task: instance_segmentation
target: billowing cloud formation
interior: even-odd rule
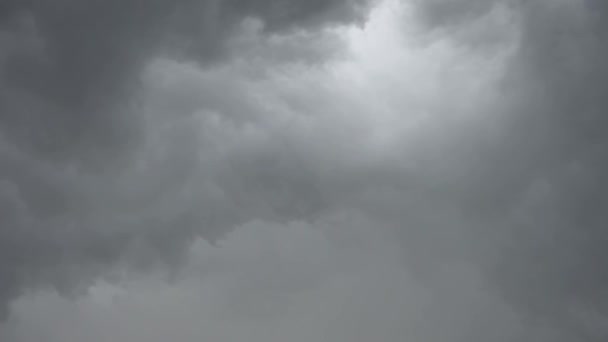
[[[203,62],[219,57],[226,37],[243,18],[251,17],[263,20],[266,31],[273,32],[287,29],[310,28],[329,22],[359,20],[363,12],[363,1],[241,1],[191,0],[169,1],[9,1],[2,9],[3,45],[3,79],[4,95],[2,115],[4,129],[29,148],[40,150],[48,157],[70,158],[90,147],[97,158],[104,150],[114,147],[123,149],[137,131],[131,117],[121,110],[142,66],[151,55],[162,52],[189,56]]]
[[[136,280],[122,298],[142,298],[157,310],[170,304],[211,321],[221,316],[227,327],[209,325],[207,330],[187,319],[178,323],[162,315],[148,318],[177,340],[236,339],[254,335],[254,340],[291,339],[304,332],[293,322],[307,322],[309,340],[392,340],[439,341],[502,340],[605,340],[604,211],[605,143],[603,135],[606,81],[606,6],[600,1],[384,1],[364,27],[325,26],[357,18],[360,2],[248,1],[154,2],[143,10],[137,1],[87,6],[67,0],[52,8],[41,2],[13,2],[3,19],[1,150],[1,295],[8,301],[28,290],[50,286],[65,294],[95,292],[84,297],[82,309],[63,299],[24,296],[15,305],[25,331],[45,330],[46,310],[62,307],[68,319],[59,318],[49,329],[61,329],[83,309],[82,330],[52,335],[56,340],[147,339],[155,330],[133,329],[96,311],[99,287],[90,287],[99,277],[126,270],[152,270],[161,263],[168,263],[176,285]],[[109,310],[119,317],[137,316],[148,310],[128,301]],[[196,235],[219,243],[217,248],[202,242],[187,248]],[[146,294],[146,286],[157,286],[158,302]],[[197,300],[213,307],[207,311],[188,304]],[[15,339],[37,340],[35,336],[16,332]],[[310,303],[324,307],[324,317]],[[136,21],[133,13],[146,13]]]
[[[471,203],[479,218],[486,212],[494,216],[482,224],[479,235],[492,237],[490,248],[497,248],[495,257],[485,265],[494,283],[509,299],[531,311],[550,315],[568,329],[579,332],[578,338],[593,338],[578,312],[582,309],[606,314],[605,296],[606,274],[601,265],[605,257],[605,206],[606,142],[601,133],[606,124],[603,113],[607,104],[604,97],[608,79],[606,63],[608,52],[605,46],[607,9],[602,1],[571,1],[493,2],[457,1],[451,3],[438,1],[423,7],[431,25],[441,30],[467,17],[483,15],[501,8],[511,8],[518,18],[520,31],[519,45],[499,86],[506,96],[494,109],[504,112],[501,126],[502,138],[495,136],[484,149],[482,162],[472,164],[469,169],[477,178],[470,180],[475,187],[483,190],[467,192],[481,194]],[[489,241],[481,240],[476,244],[487,245]],[[605,335],[595,336],[600,341]]]
[[[466,326],[476,324],[487,315],[493,320],[478,329],[475,335],[504,341],[518,336],[521,328],[514,313],[480,286],[479,276],[466,265],[454,265],[449,287],[442,290],[443,297],[433,296],[433,291],[412,280],[402,267],[398,243],[379,236],[367,226],[372,223],[354,213],[338,213],[312,224],[294,222],[284,225],[255,221],[238,228],[217,247],[201,242],[194,244],[190,261],[183,270],[184,277],[171,288],[154,277],[127,282],[119,288],[100,282],[93,287],[89,296],[71,302],[52,294],[37,295],[18,300],[15,309],[20,320],[15,320],[15,341],[100,341],[104,340],[159,341],[171,338],[180,341],[194,341],[207,338],[223,341],[246,339],[254,341],[276,341],[287,339],[298,341],[362,341],[378,337],[388,341],[412,340],[433,341],[453,340],[465,341],[472,336]],[[463,303],[467,303],[468,315],[457,315]],[[424,317],[423,313],[432,313],[432,321]]]
[[[143,238],[146,245],[162,254],[194,232],[213,238],[214,233],[250,214],[225,215],[228,207],[213,208],[202,202],[177,203],[186,200],[189,175],[204,172],[197,165],[197,129],[173,131],[171,126],[190,125],[170,111],[192,111],[187,102],[180,108],[168,103],[150,111],[167,110],[155,118],[139,105],[140,74],[155,57],[165,55],[189,59],[203,64],[212,62],[222,54],[230,31],[238,30],[244,19],[261,21],[262,35],[295,30],[318,30],[326,24],[357,21],[362,17],[362,1],[309,2],[295,1],[9,1],[2,4],[0,72],[0,157],[1,244],[0,291],[2,311],[7,300],[29,285],[44,284],[67,287],[99,272],[96,268],[117,262],[128,246]],[[221,99],[209,94],[210,103],[230,103],[232,99]],[[203,219],[193,206],[204,208],[207,213]],[[210,189],[204,193],[212,195],[223,190]],[[208,84],[210,90],[222,85]],[[225,88],[218,95],[233,91]],[[248,110],[237,105],[234,110]]]

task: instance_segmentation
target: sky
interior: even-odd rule
[[[608,330],[607,222],[608,216],[608,140],[603,134],[608,106],[608,1],[592,0],[6,0],[0,2],[0,340],[10,342],[188,342],[193,341],[314,342],[606,341]]]

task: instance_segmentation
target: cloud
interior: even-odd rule
[[[362,26],[328,25],[356,20],[359,2],[273,2],[154,2],[140,22],[126,19],[139,11],[137,2],[104,7],[100,15],[88,20],[93,8],[66,1],[51,11],[43,3],[15,4],[3,21],[2,83],[0,217],[0,294],[8,301],[16,298],[15,315],[5,326],[16,329],[14,339],[36,340],[36,328],[59,340],[139,339],[163,336],[174,339],[282,339],[303,336],[309,340],[404,339],[427,341],[462,340],[603,340],[605,336],[604,207],[605,142],[602,136],[606,81],[605,6],[593,1],[438,1],[385,2],[370,13]],[[66,8],[74,9],[67,21],[83,33],[68,32],[57,19]],[[172,283],[140,277],[169,269]],[[127,280],[128,285],[96,285],[102,278]],[[81,293],[80,300],[52,296],[50,286],[63,295]],[[167,308],[185,311],[184,317],[170,318]],[[129,33],[110,40],[109,30]],[[65,310],[53,319],[45,311]],[[109,31],[90,28],[96,22]]]
[[[224,341],[247,338],[254,341],[271,341],[285,339],[327,341],[361,341],[373,338],[395,341],[404,339],[438,341],[448,339],[467,340],[467,324],[475,324],[484,314],[502,318],[478,330],[476,336],[504,340],[517,334],[518,322],[506,306],[486,300],[484,290],[476,289],[474,272],[467,272],[466,267],[454,269],[455,273],[466,275],[456,284],[450,275],[451,288],[439,290],[425,288],[404,271],[399,254],[399,244],[370,229],[367,219],[356,214],[340,213],[312,223],[293,222],[283,225],[261,221],[247,223],[231,233],[216,248],[201,240],[193,246],[190,261],[183,271],[180,281],[172,285],[152,277],[133,279],[118,287],[102,283],[97,284],[89,295],[76,301],[67,301],[48,292],[25,298],[14,303],[18,319],[13,322],[19,327],[16,341],[68,341],[85,340],[93,342],[109,339],[136,341],[158,341],[170,338],[180,341],[191,341],[209,338]],[[462,305],[461,300],[467,303],[471,315],[453,318]],[[423,312],[433,318],[429,321],[423,318]]]
[[[149,58],[161,53],[180,55],[206,63],[221,57],[227,37],[243,19],[251,17],[261,19],[267,32],[301,29],[305,30],[323,27],[326,23],[349,22],[362,17],[364,1],[287,2],[271,1],[155,1],[144,4],[137,1],[62,1],[51,3],[40,1],[9,1],[3,14],[3,34],[7,52],[3,58],[3,131],[24,146],[40,153],[48,158],[81,159],[83,154],[95,155],[95,160],[105,155],[105,161],[130,145],[138,132],[137,118],[125,107],[136,90],[138,74]]]
[[[0,224],[2,237],[1,306],[4,312],[5,302],[31,287],[53,285],[71,292],[73,287],[94,277],[108,265],[117,264],[130,245],[144,245],[150,255],[137,262],[154,264],[154,260],[177,258],[184,240],[199,234],[211,239],[242,218],[227,215],[231,208],[220,199],[193,203],[201,193],[191,194],[187,190],[204,166],[197,153],[199,129],[189,125],[198,118],[186,118],[196,109],[173,97],[175,103],[150,109],[152,101],[141,104],[142,91],[154,88],[145,79],[148,67],[156,58],[191,59],[193,68],[219,62],[219,56],[230,56],[229,38],[248,28],[240,26],[245,19],[262,23],[263,31],[256,31],[257,39],[273,44],[267,37],[279,37],[285,32],[297,31],[306,38],[330,25],[355,21],[364,15],[363,2],[340,1],[324,3],[259,1],[255,2],[221,1],[153,1],[144,5],[138,1],[59,1],[52,4],[42,1],[10,1],[3,4],[0,35],[1,50],[0,63],[0,156],[3,162],[0,171],[2,202]],[[192,101],[191,106],[228,106],[231,99],[209,100],[215,97],[209,93],[206,103]],[[196,187],[212,187],[204,192],[204,197],[223,196],[207,182]],[[219,217],[199,216],[197,206],[207,206],[206,213],[216,212]],[[247,110],[244,103],[231,108],[235,111]],[[200,85],[213,90],[211,83]]]
[[[470,190],[466,192],[473,200],[470,204],[475,216],[494,215],[480,226],[486,233],[473,234],[474,245],[487,245],[497,249],[491,259],[485,254],[489,276],[495,287],[524,312],[551,316],[562,325],[588,339],[589,330],[575,313],[580,305],[605,315],[604,293],[605,277],[600,265],[605,256],[603,252],[605,235],[600,227],[605,220],[603,188],[606,163],[603,156],[606,145],[599,132],[605,124],[601,113],[606,104],[602,94],[606,88],[606,50],[601,42],[605,37],[606,14],[603,6],[594,1],[481,2],[469,1],[436,1],[420,8],[430,18],[428,23],[437,29],[455,24],[461,29],[454,29],[455,34],[492,14],[492,8],[506,7],[514,11],[519,33],[517,49],[508,64],[503,80],[497,86],[505,96],[490,109],[501,114],[500,135],[495,135],[483,151],[483,158],[468,167],[474,177],[467,178],[479,191]],[[475,240],[480,236],[493,236],[490,240]],[[446,28],[442,36],[451,35]],[[482,153],[478,147],[474,153]]]

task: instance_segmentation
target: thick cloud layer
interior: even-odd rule
[[[187,56],[205,63],[220,56],[226,36],[243,18],[254,17],[262,19],[268,31],[316,27],[328,22],[360,20],[364,1],[201,1],[180,0],[176,1],[118,1],[35,1],[9,1],[2,10],[3,44],[3,83],[4,88],[2,118],[4,129],[22,144],[43,154],[47,157],[74,158],[74,154],[92,153],[96,159],[107,154],[112,154],[132,141],[138,130],[126,107],[142,66],[151,55],[162,52]]]
[[[466,17],[484,15],[500,7],[514,9],[520,24],[520,43],[500,86],[506,95],[498,110],[503,111],[502,138],[494,137],[484,153],[482,162],[471,164],[470,169],[478,178],[472,179],[472,185],[483,190],[468,192],[482,195],[473,197],[472,210],[486,209],[473,215],[483,216],[486,212],[494,216],[482,224],[479,235],[490,237],[496,254],[485,266],[494,285],[511,301],[531,312],[549,315],[580,334],[579,338],[592,338],[582,322],[576,317],[580,308],[606,314],[605,287],[608,279],[601,265],[605,259],[606,234],[605,229],[607,199],[604,194],[606,167],[605,152],[608,147],[602,133],[607,123],[603,115],[607,104],[604,94],[608,88],[606,7],[602,1],[566,1],[492,2],[471,1],[431,2],[422,7],[428,23],[436,29],[447,31],[446,27],[460,23]],[[488,244],[487,240],[479,240],[480,245]],[[606,335],[594,337],[600,341]]]
[[[262,35],[294,30],[318,30],[326,24],[359,21],[364,13],[360,1],[311,2],[253,1],[121,1],[3,1],[0,22],[0,155],[2,159],[0,170],[0,224],[2,264],[0,268],[0,306],[3,312],[7,300],[32,285],[50,284],[69,287],[99,272],[98,268],[118,261],[129,245],[141,240],[154,251],[152,256],[178,253],[183,240],[195,232],[210,238],[251,213],[232,214],[234,207],[215,208],[186,198],[188,175],[213,171],[198,166],[197,128],[173,131],[171,126],[189,125],[175,111],[189,112],[188,102],[181,107],[160,103],[162,113],[152,113],[141,105],[141,73],[154,58],[164,55],[189,59],[201,64],[213,63],[223,54],[229,32],[238,29],[244,19],[251,17],[264,23]],[[209,95],[210,105],[233,101]],[[216,93],[230,94],[229,88]],[[193,206],[205,208],[204,214]],[[222,86],[211,84],[209,90]]]
[[[5,326],[19,329],[12,338],[36,342],[35,329],[58,340],[148,340],[160,333],[177,340],[228,339],[278,340],[306,334],[309,340],[384,340],[445,341],[496,340],[606,340],[605,231],[606,142],[602,134],[608,77],[607,6],[601,1],[517,1],[437,0],[381,3],[364,27],[332,26],[364,19],[363,1],[149,1],[129,1],[13,1],[1,6],[0,70],[0,306],[22,296],[14,305],[19,315]],[[124,296],[139,301],[107,309],[125,321],[146,311],[140,304],[148,301],[154,313],[168,305],[210,322],[222,316],[226,325],[202,327],[185,317],[177,322],[164,314],[145,316],[164,332],[154,332],[143,319],[131,321],[137,329],[98,311],[95,292],[116,288],[89,286],[100,279],[133,270],[150,272],[164,262],[176,285],[137,279]],[[83,294],[84,308],[47,294],[40,299],[24,292],[52,287],[64,295]],[[66,318],[51,319],[44,311],[62,308]],[[87,327],[59,333],[75,320]],[[197,300],[213,307],[207,311],[189,304]],[[188,248],[197,235],[220,247],[203,242]],[[157,286],[158,302],[145,286]],[[302,319],[310,329],[296,328]],[[324,307],[325,317],[314,306]]]

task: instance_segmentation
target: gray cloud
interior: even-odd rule
[[[238,203],[232,198],[214,200],[222,190],[207,189],[207,183],[195,183],[205,167],[197,154],[199,131],[187,126],[193,123],[175,111],[192,114],[179,99],[167,98],[180,103],[148,110],[140,105],[142,82],[140,76],[150,62],[162,55],[192,60],[201,65],[217,62],[219,57],[228,53],[225,44],[244,18],[252,17],[262,21],[264,30],[260,35],[274,35],[295,30],[316,31],[330,24],[360,20],[364,14],[363,1],[300,2],[255,1],[11,1],[3,2],[0,20],[0,169],[0,232],[1,236],[0,306],[4,312],[6,302],[31,287],[54,285],[66,293],[97,276],[105,267],[120,262],[127,250],[139,249],[136,264],[154,264],[157,259],[177,259],[184,242],[195,233],[211,239],[250,213],[231,215]],[[192,104],[213,108],[218,105],[228,106],[232,100],[211,95]],[[242,105],[235,105],[233,111],[245,110]],[[219,85],[209,83],[206,87],[211,90]]]
[[[122,267],[153,270],[159,263],[168,263],[178,279],[196,271],[187,263],[189,242],[197,235],[218,243],[220,256],[203,251],[201,273],[212,273],[221,280],[198,280],[177,290],[197,296],[196,287],[216,281],[228,291],[218,309],[231,323],[263,330],[273,324],[285,327],[281,337],[299,330],[280,318],[288,304],[314,313],[296,294],[316,288],[336,274],[354,277],[334,285],[365,298],[350,306],[339,299],[324,308],[345,319],[320,338],[350,339],[356,330],[372,339],[455,340],[604,340],[606,307],[604,260],[605,181],[604,94],[606,87],[606,6],[600,1],[433,1],[388,4],[374,13],[364,29],[326,30],[325,23],[357,18],[357,2],[281,2],[277,1],[153,2],[140,21],[128,19],[140,10],[136,1],[92,12],[94,8],[66,1],[51,9],[44,4],[15,2],[2,21],[2,74],[0,220],[1,296],[14,299],[28,289],[53,286],[68,294],[87,289],[100,275]],[[264,236],[272,236],[292,249],[256,254],[248,250],[264,244]],[[382,291],[411,298],[402,309],[389,305]],[[355,251],[363,245],[375,252],[388,249],[394,254],[378,256]],[[220,237],[237,225],[246,238]],[[346,225],[334,217],[345,211],[356,217]],[[25,317],[48,307],[43,304],[23,312]],[[306,236],[285,237],[295,227]],[[106,32],[89,23],[112,24]],[[335,234],[329,243],[316,234]],[[309,241],[312,246],[298,247],[296,241]],[[373,310],[392,312],[376,317]],[[391,277],[402,271],[406,280]],[[310,298],[330,298],[317,292]],[[358,331],[369,321],[370,330]],[[250,317],[259,309],[261,318]]]
[[[489,240],[472,240],[481,245],[499,246],[494,261],[488,261],[485,266],[495,287],[526,312],[551,316],[583,339],[600,340],[606,336],[589,337],[583,324],[573,313],[579,305],[606,315],[605,291],[606,277],[602,267],[606,235],[602,229],[605,219],[604,176],[606,142],[601,133],[606,124],[602,113],[607,104],[603,95],[607,89],[606,57],[606,7],[596,1],[550,1],[512,2],[438,1],[422,7],[431,24],[441,28],[445,25],[471,25],[493,6],[508,4],[515,12],[519,22],[520,42],[500,86],[507,96],[493,109],[505,113],[501,129],[503,138],[493,137],[483,151],[478,147],[471,153],[483,153],[483,159],[468,166],[475,178],[465,178],[474,188],[483,189],[464,192],[472,199],[469,210],[479,217],[492,214],[479,228],[486,231],[472,236],[494,236]]]
[[[362,341],[373,337],[395,342],[406,338],[426,341],[463,340],[472,337],[467,325],[474,325],[485,316],[492,317],[486,326],[474,330],[475,337],[500,340],[518,337],[520,326],[510,309],[479,287],[479,278],[474,271],[465,265],[452,265],[452,271],[445,274],[451,285],[442,289],[425,288],[404,270],[399,255],[399,244],[369,229],[370,222],[364,217],[350,213],[336,213],[313,223],[294,222],[284,225],[261,221],[255,221],[239,227],[227,236],[217,248],[200,241],[195,244],[181,280],[172,286],[156,279],[132,279],[118,288],[102,283],[96,284],[90,294],[76,302],[63,299],[51,293],[44,293],[18,300],[14,308],[22,320],[12,319],[17,328],[14,341],[73,341],[85,339],[94,342],[105,339],[115,339],[132,341],[174,339],[181,341],[192,341],[204,338],[223,340],[246,338],[255,341],[274,341],[289,337],[297,341]],[[470,315],[455,315],[466,304]]]
[[[225,38],[239,21],[247,17],[259,17],[270,32],[288,29],[316,27],[326,22],[348,21],[361,17],[363,1],[282,2],[278,1],[154,1],[150,2],[130,1],[10,1],[3,12],[6,29],[2,32],[8,41],[8,55],[3,57],[3,79],[4,95],[2,117],[5,134],[13,135],[23,145],[41,152],[47,157],[74,158],[74,154],[84,154],[83,148],[91,148],[95,156],[111,153],[129,146],[138,130],[136,121],[125,107],[128,97],[134,90],[141,67],[153,53],[163,52],[186,55],[202,61],[217,59],[223,49]]]

